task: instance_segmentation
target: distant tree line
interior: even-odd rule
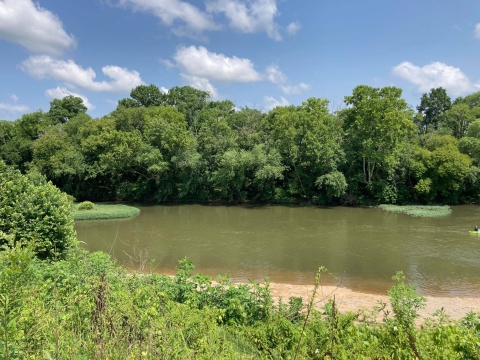
[[[322,98],[309,98],[299,106],[284,106],[265,112],[249,108],[238,109],[230,100],[212,101],[209,93],[186,86],[173,88],[165,95],[154,85],[141,85],[132,90],[130,97],[119,101],[117,109],[102,118],[94,119],[85,113],[87,109],[80,98],[73,96],[52,100],[49,112],[39,111],[24,115],[16,121],[0,121],[0,159],[24,172],[38,171],[62,190],[80,200],[170,201],[297,202],[344,204],[405,203],[459,203],[477,201],[480,194],[480,92],[451,100],[443,88],[433,89],[422,97],[415,112],[402,97],[402,90],[395,87],[375,88],[363,85],[355,87],[351,95],[345,97],[343,110],[329,111],[329,101]]]

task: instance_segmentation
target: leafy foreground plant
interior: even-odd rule
[[[452,210],[449,206],[425,205],[391,205],[383,204],[378,207],[383,210],[393,212],[402,213],[416,217],[437,217],[446,216],[451,214]]]
[[[82,208],[81,205],[86,203],[85,201],[74,208],[73,216],[74,220],[91,220],[110,219],[127,218],[131,218],[136,216],[140,213],[140,209],[134,207],[121,204],[107,205],[101,205],[97,204],[87,209]]]
[[[75,250],[64,260],[53,262],[43,262],[34,257],[31,248],[17,245],[0,253],[0,359],[288,359],[438,359],[478,359],[480,355],[479,314],[471,314],[460,322],[450,321],[443,316],[436,316],[420,327],[413,325],[417,310],[423,302],[399,274],[396,284],[389,293],[392,300],[393,316],[383,308],[385,320],[380,322],[363,319],[360,313],[340,314],[333,300],[321,311],[314,308],[314,299],[305,307],[300,298],[291,298],[288,303],[273,304],[268,283],[233,285],[226,276],[220,276],[215,284],[207,276],[190,274],[194,266],[186,259],[181,260],[175,277],[162,276],[157,274],[130,274],[116,265],[109,255]],[[410,338],[414,339],[415,351]]]

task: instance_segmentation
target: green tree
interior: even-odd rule
[[[308,98],[301,106],[277,107],[270,112],[265,120],[264,130],[270,137],[284,160],[284,164],[290,168],[287,180],[286,191],[290,194],[304,197],[309,200],[314,199],[318,196],[319,185],[317,181],[320,177],[336,171],[338,166],[343,162],[344,158],[342,147],[343,133],[341,125],[337,118],[328,112],[328,100],[319,98]]]
[[[119,101],[117,109],[124,108],[147,107],[157,106],[161,106],[164,102],[165,95],[161,92],[157,86],[152,84],[150,85],[140,85],[131,90],[130,98],[123,99]]]
[[[401,155],[409,138],[413,134],[415,127],[412,118],[413,113],[405,100],[401,98],[402,90],[396,87],[374,88],[364,85],[355,87],[352,96],[345,96],[345,103],[350,107],[342,111],[347,142],[350,153],[350,160],[355,164],[361,163],[361,171],[363,175],[363,181],[366,185],[370,185],[381,171],[387,174],[393,172],[399,163]]]
[[[431,89],[430,93],[425,93],[422,95],[421,102],[417,109],[422,116],[419,123],[420,133],[425,134],[431,127],[434,130],[438,130],[442,122],[444,122],[446,118],[445,112],[451,108],[452,103],[444,88],[437,88]]]
[[[83,99],[70,95],[60,99],[54,99],[50,104],[50,109],[48,114],[53,124],[64,123],[78,114],[82,114],[86,112],[88,108],[83,104]]]
[[[421,199],[428,202],[436,199],[442,201],[453,202],[457,202],[459,194],[462,189],[463,183],[466,177],[469,173],[472,160],[466,155],[459,152],[458,145],[458,140],[451,136],[447,135],[442,136],[438,135],[434,135],[428,138],[425,148],[418,148],[411,160],[410,164],[411,172],[416,181],[415,190]]]
[[[38,257],[42,259],[65,256],[68,251],[76,245],[76,239],[73,225],[72,208],[67,196],[36,172],[28,175],[23,175],[18,171],[0,161],[0,234],[4,234],[0,239],[0,245],[15,245],[22,242],[30,243]],[[8,238],[14,243],[8,243]]]
[[[452,130],[452,135],[459,139],[465,136],[468,127],[476,118],[474,112],[467,104],[463,103],[453,105],[449,110],[445,111],[445,122],[446,126]]]

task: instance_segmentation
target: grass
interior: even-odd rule
[[[437,217],[446,216],[451,214],[452,210],[449,206],[429,205],[389,205],[383,204],[379,206],[379,208],[386,211],[401,213],[416,217]]]
[[[96,204],[94,208],[89,210],[78,210],[78,204],[74,204],[74,212],[73,214],[74,220],[93,220],[108,219],[131,218],[136,216],[141,212],[138,208],[130,206],[120,204],[106,205],[100,205]]]

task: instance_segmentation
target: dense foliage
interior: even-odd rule
[[[363,203],[453,203],[477,201],[480,193],[480,92],[451,100],[444,89],[438,88],[423,96],[416,112],[403,100],[401,89],[395,87],[375,88],[363,85],[355,88],[350,96],[345,96],[345,108],[332,112],[326,99],[309,98],[299,106],[276,107],[267,113],[248,108],[238,109],[230,100],[212,101],[208,93],[188,87],[175,87],[165,94],[153,85],[142,85],[132,90],[130,97],[119,101],[117,109],[102,118],[92,120],[81,100],[72,96],[52,101],[50,111],[26,114],[14,122],[0,120],[0,158],[24,172],[36,169],[61,189],[79,200],[178,201],[242,201],[358,204]]]
[[[279,359],[478,359],[480,355],[480,316],[472,313],[460,321],[450,321],[441,310],[420,326],[415,324],[419,309],[424,306],[425,299],[415,293],[413,287],[405,283],[401,273],[395,277],[397,282],[389,292],[392,313],[388,312],[383,304],[371,313],[367,311],[355,313],[340,314],[334,300],[322,308],[315,308],[313,300],[305,305],[300,298],[291,298],[286,302],[274,305],[267,284],[234,285],[226,277],[220,277],[215,284],[203,275],[191,275],[192,265],[186,260],[182,260],[175,278],[153,274],[126,274],[125,270],[116,266],[108,255],[103,253],[90,254],[77,250],[71,252],[66,260],[50,263],[37,260],[28,248],[14,247],[0,254],[0,359]]]
[[[76,243],[76,237],[73,224],[71,204],[66,195],[53,185],[45,180],[43,176],[34,172],[24,176],[18,171],[0,161],[0,246],[14,246],[18,243],[29,244],[39,258],[54,258],[64,256]]]

